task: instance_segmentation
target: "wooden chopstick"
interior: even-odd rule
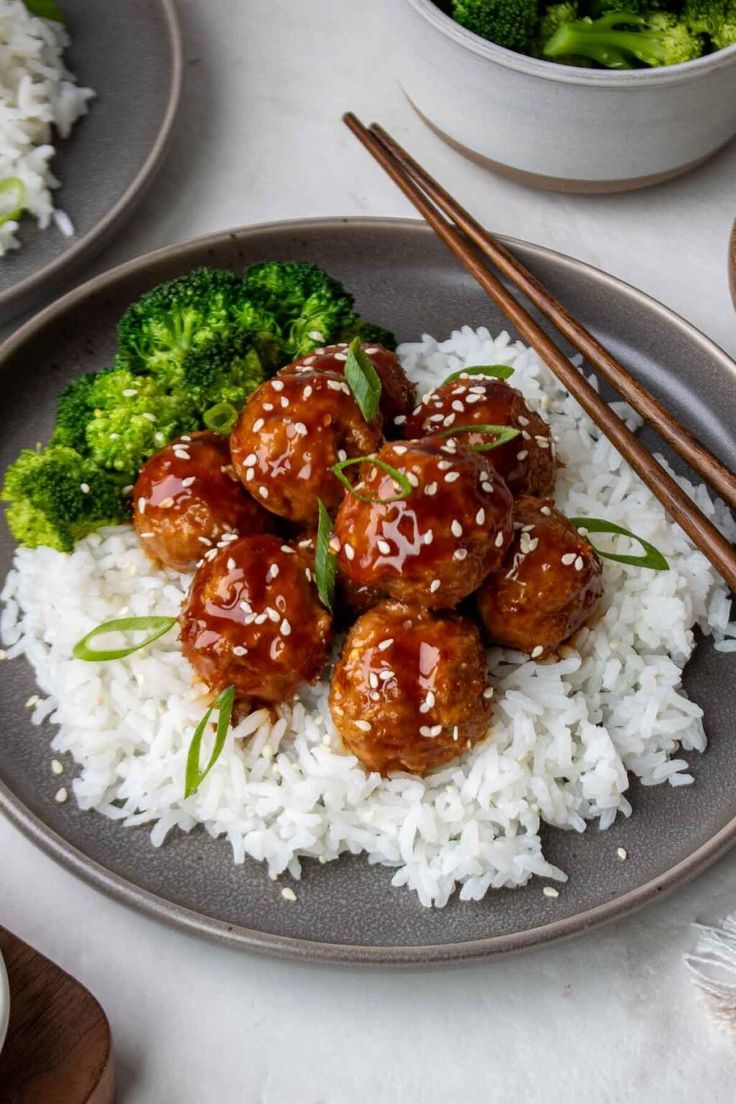
[[[624,457],[666,509],[718,571],[732,590],[736,592],[736,551],[677,483],[657,462],[625,424],[610,408],[494,273],[490,271],[463,234],[445,218],[409,175],[406,169],[387,147],[350,112],[343,117],[346,124],[399,187],[444,243],[496,303],[526,341],[533,346],[569,392]]]
[[[463,232],[483,255],[493,262],[499,271],[539,309],[586,359],[659,434],[732,508],[736,509],[736,476],[686,429],[684,425],[641,383],[537,280],[535,276],[465,209],[393,138],[379,124],[372,124],[370,129],[399,161],[432,200]]]

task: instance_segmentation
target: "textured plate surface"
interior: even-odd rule
[[[55,143],[58,151],[50,166],[63,185],[55,194],[55,204],[70,215],[75,228],[75,237],[67,238],[53,225],[42,232],[30,216],[22,219],[20,235],[23,245],[0,259],[0,322],[37,302],[44,293],[58,292],[73,268],[102,246],[141,197],[160,162],[169,136],[179,100],[182,64],[180,35],[173,0],[118,0],[114,3],[63,0],[62,6],[72,41],[65,57],[80,86],[92,87],[96,93],[88,114],[79,120],[68,140]]]
[[[35,688],[30,670],[21,660],[0,665],[0,703],[3,719],[0,747],[0,803],[10,818],[59,861],[112,895],[174,923],[224,941],[294,957],[372,964],[434,963],[518,949],[577,932],[622,915],[702,870],[736,841],[733,722],[736,711],[736,655],[717,654],[706,643],[699,647],[685,677],[689,693],[703,705],[711,744],[706,756],[691,755],[695,786],[633,788],[634,815],[605,832],[546,832],[546,856],[571,874],[556,900],[545,899],[536,880],[523,889],[491,893],[479,904],[452,902],[443,910],[425,910],[411,892],[390,887],[391,871],[350,856],[326,865],[306,863],[296,903],[286,904],[260,864],[231,865],[229,846],[198,831],[171,836],[160,850],[152,848],[146,828],[123,829],[100,816],[52,801],[60,781],[50,773],[49,729],[31,727],[24,703]],[[203,263],[234,267],[272,258],[307,258],[325,266],[355,292],[360,311],[408,340],[426,331],[442,337],[464,322],[499,330],[505,326],[497,311],[421,223],[368,219],[280,223],[214,236],[154,253],[101,276],[54,304],[13,336],[0,352],[0,471],[22,447],[46,438],[52,423],[55,396],[73,374],[109,364],[114,344],[114,325],[130,300],[153,284]],[[638,291],[566,257],[520,242],[509,242],[516,254],[724,460],[734,457],[736,417],[736,365],[696,330]],[[13,546],[3,525],[0,537],[0,574],[5,576]],[[627,863],[615,857],[621,845],[629,852]]]

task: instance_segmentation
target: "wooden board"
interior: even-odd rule
[[[80,983],[5,929],[0,926],[0,946],[9,977],[11,1001],[8,1033],[0,1058],[0,1101],[4,1104],[112,1104],[114,1097],[114,1073],[110,1029],[106,1016],[97,1001]]]

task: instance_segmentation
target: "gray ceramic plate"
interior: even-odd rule
[[[521,949],[617,918],[702,870],[736,841],[733,722],[736,709],[736,656],[717,655],[707,644],[700,646],[687,672],[688,691],[704,706],[711,745],[705,757],[692,756],[696,785],[679,790],[663,786],[633,792],[634,816],[603,833],[592,829],[584,835],[550,831],[544,840],[548,857],[572,875],[557,900],[544,898],[539,880],[520,890],[496,892],[477,904],[450,903],[444,910],[426,911],[411,892],[390,888],[390,871],[349,856],[329,865],[307,864],[296,903],[286,904],[262,866],[232,866],[228,844],[211,841],[203,832],[174,836],[159,851],[151,847],[146,829],[123,829],[100,816],[52,801],[60,780],[50,775],[49,729],[33,729],[23,704],[35,688],[30,670],[21,662],[0,664],[0,702],[4,713],[0,749],[0,802],[11,820],[61,863],[115,897],[184,928],[227,942],[297,958],[376,964],[434,963]],[[129,301],[151,285],[203,263],[235,267],[270,258],[306,258],[322,264],[355,291],[360,311],[410,340],[426,330],[440,336],[464,321],[500,330],[504,324],[498,313],[422,224],[387,220],[325,220],[276,224],[227,233],[163,250],[121,267],[81,287],[39,315],[10,339],[0,354],[0,471],[23,447],[45,438],[51,428],[55,396],[71,375],[108,364],[114,345],[114,325]],[[531,244],[508,243],[530,268],[724,459],[734,455],[736,416],[736,366],[709,341],[663,307],[607,275]],[[4,528],[0,538],[0,576],[9,566],[13,547]],[[630,853],[626,863],[615,856],[621,845]]]
[[[178,105],[182,70],[181,40],[173,0],[120,0],[91,3],[87,0],[61,0],[72,41],[66,57],[81,86],[93,87],[97,94],[88,115],[80,119],[68,140],[61,143],[51,167],[62,183],[55,204],[70,214],[76,235],[67,239],[54,225],[41,232],[32,218],[24,218],[21,230],[22,247],[0,259],[0,323],[36,303],[44,294],[59,293],[73,268],[92,255],[118,227],[148,186],[165,150]]]

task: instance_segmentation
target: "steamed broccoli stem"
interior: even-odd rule
[[[452,15],[456,22],[484,38],[508,49],[523,53],[532,52],[538,18],[538,0],[453,0]]]
[[[676,16],[665,13],[652,13],[646,18],[630,12],[611,12],[594,21],[582,20],[561,25],[544,46],[544,56],[553,59],[569,56],[586,58],[608,68],[629,69],[638,61],[647,66],[669,65],[691,60],[702,53],[702,44]]]
[[[694,35],[708,35],[714,47],[721,49],[736,43],[736,0],[685,0],[682,18]]]
[[[127,519],[128,511],[123,478],[101,471],[92,461],[66,446],[50,445],[43,451],[24,450],[7,471],[1,497],[8,505],[6,520],[15,539],[29,547],[44,545],[66,552],[72,551],[75,541],[102,525],[117,523]]]

